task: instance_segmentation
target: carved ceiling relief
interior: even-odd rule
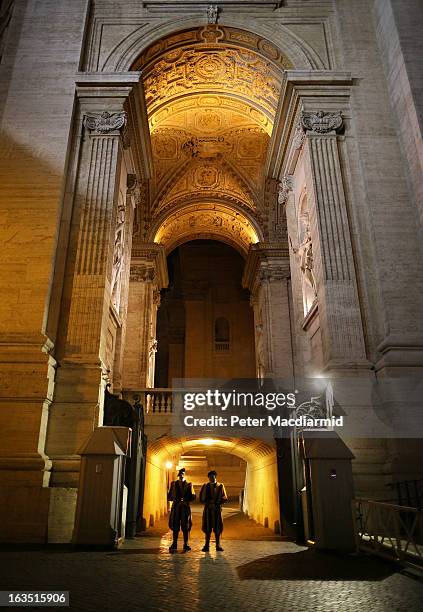
[[[151,114],[161,106],[192,92],[210,91],[225,92],[232,96],[237,95],[247,100],[251,100],[272,119],[276,112],[281,81],[278,72],[272,65],[253,52],[234,48],[203,48],[202,46],[170,52],[161,57],[144,78],[145,95],[149,114]]]
[[[252,33],[225,27],[213,22],[207,26],[174,34],[156,43],[146,50],[132,68],[142,70],[151,137],[154,166],[154,175],[150,183],[149,198],[152,224],[167,213],[171,215],[162,225],[153,240],[169,243],[174,241],[174,236],[212,235],[224,236],[229,243],[236,243],[242,250],[257,239],[257,233],[250,224],[258,222],[264,235],[269,223],[265,183],[264,166],[280,92],[284,69],[292,67],[273,44]],[[224,207],[218,214],[215,205]],[[191,211],[193,205],[201,207]],[[206,212],[203,205],[212,209]]]
[[[258,238],[256,230],[246,217],[241,213],[232,211],[228,206],[209,204],[192,205],[171,215],[161,225],[156,233],[156,240],[166,246],[167,250],[171,250],[176,245],[197,235],[212,237],[218,236],[229,244],[238,245],[245,254],[252,243],[256,243]]]
[[[196,113],[182,112],[163,121],[152,133],[152,140],[155,169],[156,192],[152,210],[157,214],[174,202],[198,195],[203,198],[205,190],[213,197],[235,199],[239,205],[255,211],[263,189],[263,166],[269,140],[269,136],[263,128],[259,127],[244,116],[227,109],[196,108]]]

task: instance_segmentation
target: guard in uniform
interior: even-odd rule
[[[169,527],[173,533],[173,542],[168,551],[172,553],[177,550],[177,543],[179,530],[183,531],[184,543],[183,549],[185,553],[191,549],[188,544],[189,535],[192,525],[190,502],[195,500],[195,494],[193,486],[185,478],[185,468],[178,470],[178,479],[172,482],[169,489],[167,497],[172,504],[169,520]]]
[[[213,470],[208,473],[209,482],[202,486],[200,494],[200,501],[204,504],[204,508],[202,522],[202,529],[205,534],[206,540],[203,548],[203,552],[209,552],[211,532],[214,531],[217,551],[224,551],[220,544],[220,539],[223,528],[222,512],[221,509],[222,504],[228,501],[224,485],[217,482],[217,472]]]

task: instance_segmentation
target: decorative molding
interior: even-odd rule
[[[334,113],[326,112],[321,110],[317,112],[307,112],[303,111],[301,114],[301,124],[305,132],[313,132],[319,134],[326,134],[339,131],[343,125],[343,119],[340,111]]]
[[[87,114],[84,119],[84,126],[92,133],[100,135],[106,135],[115,132],[119,132],[126,127],[127,121],[127,113],[123,111],[116,113],[109,113],[108,111],[104,111],[100,114]]]
[[[259,238],[257,232],[250,219],[240,212],[236,212],[227,205],[207,202],[203,204],[192,204],[176,211],[164,220],[157,229],[154,236],[155,241],[165,246],[168,252],[177,245],[194,237],[212,238],[219,237],[233,246],[245,255],[251,245],[257,242]]]

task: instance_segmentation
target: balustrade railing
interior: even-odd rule
[[[172,406],[174,395],[179,392],[175,389],[163,388],[143,388],[145,389],[131,390],[125,390],[123,394],[126,399],[134,399],[138,397],[144,409],[145,414],[172,414]]]

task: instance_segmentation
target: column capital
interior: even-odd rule
[[[321,110],[316,111],[302,111],[300,117],[301,126],[306,134],[319,135],[333,135],[340,131],[343,127],[343,119],[341,111],[333,112],[328,112]]]
[[[119,134],[123,130],[124,130],[127,123],[127,114],[125,111],[113,113],[109,113],[108,111],[104,111],[101,113],[84,115],[84,126],[93,134],[100,135]]]
[[[130,271],[130,282],[154,282],[159,290],[164,287],[167,287],[169,282],[167,269],[166,252],[163,246],[156,243],[145,243],[136,245],[132,252]]]
[[[290,278],[289,251],[283,243],[258,243],[251,246],[246,261],[242,282],[244,287],[249,289],[254,296],[261,283],[266,281],[269,282],[279,281]]]

